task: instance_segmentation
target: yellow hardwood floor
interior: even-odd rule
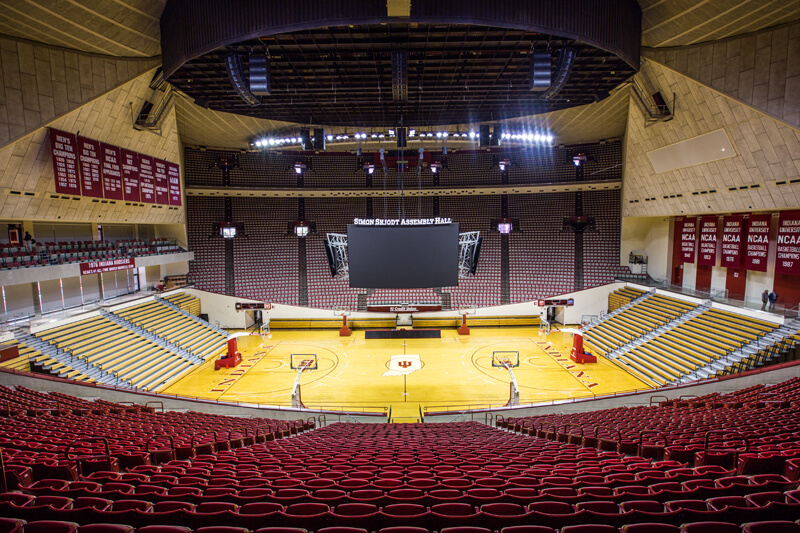
[[[297,374],[289,365],[291,354],[317,354],[318,370],[304,371],[300,379],[302,401],[308,408],[380,412],[392,407],[394,417],[415,417],[422,410],[433,411],[502,406],[509,401],[510,377],[507,369],[491,367],[492,351],[519,351],[520,366],[514,370],[520,389],[520,403],[525,404],[647,389],[647,385],[602,357],[597,364],[577,365],[568,359],[572,343],[571,335],[563,332],[540,333],[537,327],[473,328],[469,336],[459,336],[455,329],[442,329],[442,339],[365,340],[363,331],[354,331],[351,337],[338,337],[338,330],[273,330],[272,339],[263,339],[256,335],[239,338],[239,348],[244,360],[237,368],[215,371],[213,360],[168,387],[163,393],[225,401],[287,406],[291,405],[291,393]],[[388,371],[392,355],[405,362],[407,374]]]

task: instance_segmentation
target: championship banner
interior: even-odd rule
[[[748,231],[745,249],[745,268],[748,270],[766,272],[767,268],[767,257],[769,246],[769,237],[771,218],[771,214],[764,214],[752,215],[749,216]]]
[[[743,235],[744,219],[744,215],[731,215],[723,217],[722,230],[721,266],[729,268],[740,268],[741,264],[742,239]]]
[[[100,151],[100,142],[83,137],[77,136],[79,166],[80,170],[82,195],[88,197],[103,198]]]
[[[120,259],[115,259],[82,263],[80,263],[80,271],[81,275],[86,275],[130,269],[135,268],[134,258],[124,258]]]
[[[122,172],[124,199],[125,201],[136,202],[140,202],[139,177],[139,154],[130,150],[122,149],[120,150],[122,165]]]
[[[155,183],[154,172],[154,166],[153,159],[148,156],[139,155],[139,175],[140,201],[146,203],[156,203]]]
[[[154,168],[155,193],[156,197],[156,203],[165,205],[169,205],[169,194],[166,162],[160,159],[153,158]]]
[[[106,199],[123,200],[122,175],[120,161],[120,150],[118,147],[101,143],[103,192]]]
[[[676,219],[675,232],[680,244],[680,263],[695,263],[695,249],[696,241],[697,221],[696,217],[686,217]]]
[[[75,135],[51,128],[49,131],[55,180],[55,191],[60,194],[80,195],[81,191],[77,158],[77,140]]]
[[[780,274],[800,275],[800,211],[787,211],[780,213],[777,235],[777,243],[775,273]]]
[[[714,215],[712,216],[703,216],[700,220],[700,237],[698,265],[705,266],[716,266],[718,231],[718,217]]]
[[[181,206],[181,195],[180,172],[180,166],[174,163],[167,162],[167,170],[169,194],[169,204],[172,206]]]

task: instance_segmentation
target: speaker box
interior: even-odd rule
[[[314,131],[314,150],[320,151],[324,151],[326,147],[326,141],[325,132],[324,128],[316,128]]]
[[[407,144],[407,130],[404,126],[396,129],[396,133],[397,145],[398,148],[405,148]]]
[[[535,52],[531,55],[530,78],[530,91],[545,91],[551,86],[551,55],[547,52]]]
[[[480,125],[479,130],[479,147],[489,146],[490,142],[490,137],[491,129],[490,125],[486,124],[484,125]]]
[[[255,95],[262,96],[267,96],[271,94],[270,63],[269,57],[262,55],[250,55],[249,60],[250,82],[250,92]]]
[[[311,141],[310,128],[300,128],[300,138],[301,146],[303,150],[312,150],[313,148]]]

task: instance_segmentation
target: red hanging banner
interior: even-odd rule
[[[680,263],[695,263],[695,251],[697,228],[697,221],[696,217],[683,217],[676,219],[675,227],[676,237],[680,243]]]
[[[777,235],[776,261],[775,270],[776,274],[781,274],[800,275],[800,211],[788,211],[780,213]]]
[[[80,167],[82,195],[88,197],[103,198],[103,192],[101,170],[101,151],[99,142],[83,137],[77,136],[78,150],[78,159]]]
[[[771,214],[751,214],[749,218],[748,229],[745,250],[745,268],[748,270],[766,272],[767,268],[767,255],[769,247],[769,238],[771,219]]]
[[[124,199],[125,201],[140,202],[139,175],[139,154],[130,150],[122,149],[120,150],[122,165],[122,172]]]
[[[741,256],[744,222],[744,215],[728,215],[723,218],[722,229],[721,266],[729,268],[740,268],[741,264]]]
[[[701,217],[700,222],[700,241],[698,255],[698,265],[707,266],[716,266],[718,231],[718,217],[715,215]]]
[[[139,154],[139,175],[140,197],[140,201],[146,203],[156,203],[154,169],[153,158]]]
[[[167,162],[168,187],[169,189],[169,204],[172,206],[181,206],[181,189],[179,165],[174,163]]]
[[[121,173],[120,150],[118,147],[101,143],[103,192],[106,199],[123,200],[122,173]]]
[[[60,194],[80,195],[81,191],[78,167],[77,154],[77,140],[75,135],[51,128],[49,131],[50,137],[56,192]]]
[[[153,158],[154,166],[155,190],[157,204],[169,205],[169,193],[166,162],[160,159]]]

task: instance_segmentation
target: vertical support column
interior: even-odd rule
[[[225,282],[225,293],[229,295],[235,295],[235,277],[234,254],[234,239],[224,239]],[[226,222],[233,222],[232,209],[232,197],[224,197],[224,217]]]
[[[501,305],[510,304],[510,295],[509,256],[509,234],[500,235],[501,243],[501,270],[500,287]]]
[[[584,236],[582,231],[576,231],[575,235],[574,266],[574,291],[584,290],[584,265],[583,261],[584,255]],[[575,192],[575,216],[583,216],[583,211],[582,192]],[[581,172],[580,176],[582,179],[582,172],[583,164],[579,169]]]
[[[308,276],[307,263],[307,251],[306,238],[298,238],[298,305],[303,306],[308,306],[308,285],[307,280]],[[298,198],[298,220],[305,221],[305,198]]]
[[[39,282],[31,282],[32,299],[33,301],[34,314],[38,316],[42,314],[41,292]]]

